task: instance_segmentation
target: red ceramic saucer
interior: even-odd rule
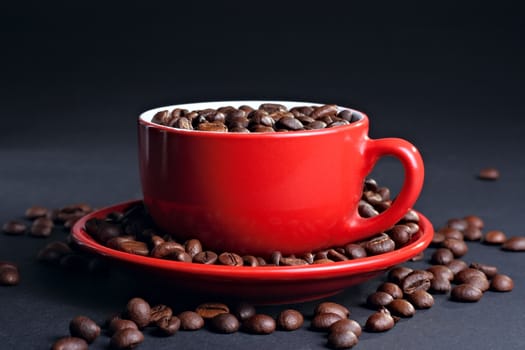
[[[419,212],[420,230],[409,244],[395,251],[374,256],[352,260],[323,264],[298,266],[238,267],[180,262],[136,255],[112,249],[96,242],[84,229],[85,222],[92,218],[103,218],[109,213],[115,211],[124,211],[132,205],[136,205],[139,201],[130,201],[101,209],[91,213],[80,219],[74,226],[72,230],[73,239],[82,247],[91,252],[112,258],[127,264],[130,268],[137,268],[167,282],[175,282],[178,287],[190,291],[234,298],[239,298],[257,303],[276,304],[298,302],[317,299],[338,293],[349,287],[379,275],[392,266],[402,263],[422,252],[431,242],[434,231],[431,222]]]

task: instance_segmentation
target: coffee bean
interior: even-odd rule
[[[127,253],[144,256],[148,256],[149,254],[149,250],[146,243],[139,241],[131,239],[127,240],[117,240],[116,243],[117,243],[115,248],[118,250],[123,251]]]
[[[484,225],[484,221],[478,216],[473,215],[469,215],[463,218],[467,223],[469,227],[474,227],[480,229],[480,230],[483,229]]]
[[[169,112],[168,110],[158,111],[153,117],[152,120],[153,123],[163,124],[161,125],[166,125],[172,117]]]
[[[395,249],[395,244],[393,240],[386,234],[382,234],[366,242],[364,247],[368,255],[377,255],[392,251]]]
[[[5,286],[13,286],[19,284],[20,280],[20,276],[18,268],[15,264],[6,262],[0,262],[0,285]]]
[[[199,253],[202,252],[202,246],[200,241],[196,239],[191,239],[185,242],[185,250],[192,258]]]
[[[468,223],[466,220],[458,218],[452,218],[447,221],[447,227],[459,230],[460,231],[462,231],[468,227]]]
[[[434,278],[440,278],[445,279],[451,282],[454,278],[454,274],[450,268],[444,265],[435,265],[428,268],[427,269],[428,273],[429,272],[433,274]]]
[[[394,300],[393,296],[385,292],[379,291],[369,295],[367,298],[367,305],[373,309],[379,309],[389,304]]]
[[[314,260],[312,264],[320,264],[333,263],[334,261],[330,259],[326,259],[328,258],[324,259],[318,259]]]
[[[351,331],[342,331],[330,332],[327,339],[327,345],[334,349],[348,349],[354,347],[358,342],[358,336]]]
[[[518,252],[525,251],[525,237],[523,236],[515,236],[508,239],[503,243],[501,248],[504,250]]]
[[[224,303],[212,302],[208,302],[206,303],[200,304],[195,310],[201,317],[205,319],[209,319],[213,318],[218,315],[224,313],[229,313],[230,311],[227,305],[223,304]]]
[[[391,314],[397,316],[406,318],[408,317],[412,317],[415,313],[415,309],[413,305],[408,301],[404,299],[395,299],[390,303],[389,303],[387,307]]]
[[[461,271],[467,268],[469,268],[468,267],[467,263],[462,260],[458,259],[454,259],[447,264],[444,264],[455,274],[456,274]]]
[[[358,338],[362,333],[362,330],[360,325],[359,324],[359,323],[354,320],[345,318],[338,321],[333,324],[330,328],[330,332],[340,332],[349,331],[353,332]]]
[[[332,313],[320,313],[316,315],[315,315],[311,322],[311,325],[312,329],[317,330],[327,330],[336,322],[344,318],[340,314]]]
[[[390,294],[394,299],[398,299],[403,297],[403,292],[400,287],[396,284],[391,282],[383,282],[377,289],[378,292],[384,292]]]
[[[111,239],[120,236],[123,232],[121,226],[116,224],[105,222],[98,222],[94,220],[89,220],[86,224],[86,229],[89,233],[93,235],[94,238],[103,243],[107,242]],[[96,230],[94,234],[92,230]]]
[[[61,258],[69,254],[73,253],[72,249],[65,243],[60,241],[55,241],[48,244],[38,252],[37,257],[37,261],[53,264],[58,264]]]
[[[234,313],[237,318],[241,321],[244,321],[250,318],[256,314],[256,310],[254,306],[252,304],[244,303],[240,303],[235,307],[235,311]]]
[[[259,262],[255,256],[251,255],[247,255],[242,257],[243,259],[243,265],[245,266],[249,266],[254,267],[259,266]]]
[[[498,268],[495,266],[488,265],[474,262],[470,264],[470,268],[473,268],[479,270],[485,274],[488,279],[490,279],[495,276],[498,272]]]
[[[385,309],[382,309],[369,316],[367,320],[365,325],[365,329],[370,332],[382,332],[387,331],[394,327],[395,323],[394,319],[391,315],[389,311]]]
[[[477,227],[472,226],[468,226],[464,231],[463,229],[463,236],[465,240],[470,241],[480,241],[483,235],[481,229]]]
[[[507,239],[506,235],[501,231],[497,230],[493,230],[486,232],[484,236],[482,241],[484,244],[495,245],[499,245],[504,243]]]
[[[468,251],[468,247],[464,241],[462,240],[450,238],[446,238],[441,244],[442,247],[445,248],[449,249],[453,254],[455,258],[461,257],[465,255]]]
[[[277,325],[279,329],[287,331],[291,331],[299,329],[303,325],[304,321],[304,317],[299,311],[292,309],[287,309],[282,311],[281,311],[277,318]]]
[[[193,262],[197,263],[206,264],[215,264],[218,258],[217,254],[215,252],[209,251],[204,251],[195,255],[193,259]]]
[[[478,175],[478,179],[483,180],[494,181],[499,179],[500,177],[500,173],[498,169],[491,167],[487,167],[489,168],[484,168],[479,171]]]
[[[295,130],[300,130],[304,129],[304,127],[302,123],[297,119],[293,117],[282,117],[277,121],[276,126],[277,127],[286,128],[284,129],[292,130],[297,131]]]
[[[130,320],[136,323],[139,328],[142,328],[148,325],[150,321],[151,312],[151,308],[148,302],[141,298],[131,298],[128,303],[126,307],[126,313]]]
[[[31,236],[36,237],[41,237],[45,238],[50,236],[51,235],[54,224],[52,220],[46,217],[39,217],[33,221],[30,231]]]
[[[368,218],[373,217],[379,214],[379,212],[370,204],[366,202],[361,200],[358,205],[358,214],[364,218]]]
[[[48,209],[44,207],[35,205],[30,207],[26,209],[25,213],[25,217],[28,219],[33,220],[41,217],[45,217],[49,215],[49,209]]]
[[[303,255],[303,259],[309,263],[310,264],[312,264],[315,258],[315,256],[312,252],[308,252]]]
[[[366,251],[361,245],[355,244],[348,244],[344,247],[346,255],[351,259],[356,259],[360,258],[368,256],[367,255]]]
[[[131,349],[137,346],[144,341],[144,336],[142,332],[138,330],[130,328],[120,330],[111,337],[110,344],[111,347],[117,349]]]
[[[317,316],[317,314],[330,313],[334,313],[341,316],[341,318],[348,318],[350,314],[350,310],[346,307],[340,304],[333,302],[323,302],[319,304],[315,308],[314,312]]]
[[[233,333],[238,331],[240,327],[240,324],[237,318],[233,314],[227,313],[218,314],[211,319],[211,326],[216,332],[228,334]]]
[[[228,129],[224,123],[220,122],[203,122],[198,125],[197,129],[201,131],[223,132],[227,132],[229,130]]]
[[[446,265],[451,262],[454,258],[454,254],[453,253],[450,249],[446,248],[437,248],[433,253],[431,257],[431,263],[441,265]]]
[[[454,300],[464,302],[476,302],[480,300],[484,293],[479,289],[469,284],[461,284],[454,287],[451,291],[451,299]]]
[[[502,274],[496,274],[492,279],[490,286],[491,291],[502,292],[511,292],[514,287],[514,282],[509,276]]]
[[[408,295],[407,296],[408,301],[417,309],[427,309],[432,307],[434,303],[434,299],[431,294],[423,290],[418,290],[413,293]]]
[[[3,232],[8,235],[21,235],[25,233],[27,229],[27,228],[26,224],[20,221],[16,220],[11,220],[3,224],[2,229]]]
[[[85,340],[89,343],[92,343],[100,334],[100,328],[94,321],[87,317],[83,316],[77,316],[70,322],[69,327],[70,332],[73,337],[81,338]]]
[[[444,294],[448,293],[451,289],[452,288],[450,280],[440,276],[441,277],[435,277],[431,280],[430,289],[431,292],[440,294]]]
[[[334,261],[345,261],[349,259],[342,253],[334,249],[329,249],[327,253],[327,257],[330,259]]]
[[[450,238],[458,240],[463,240],[464,238],[463,232],[459,230],[454,228],[449,227],[445,227],[439,230],[445,237],[445,239]]]
[[[54,350],[87,350],[88,346],[87,342],[83,339],[76,337],[65,337],[59,339],[53,344],[51,349]]]
[[[446,238],[444,234],[443,233],[438,231],[434,233],[431,243],[431,245],[435,247],[440,245],[444,240]]]
[[[242,257],[237,254],[233,253],[225,252],[221,254],[220,254],[218,258],[218,260],[222,265],[237,266],[241,266],[243,265],[243,261]]]
[[[185,330],[189,330],[192,331],[201,329],[204,325],[204,320],[198,313],[191,311],[184,311],[178,315],[179,320],[180,318],[181,324],[181,329]]]
[[[243,327],[248,333],[257,334],[269,334],[274,332],[276,328],[276,322],[271,316],[263,314],[256,314],[243,322]]]
[[[287,109],[284,105],[280,104],[272,103],[264,103],[260,105],[258,109],[263,110],[269,113],[273,113],[279,111],[287,111]]]
[[[411,238],[411,234],[410,234],[408,226],[404,225],[396,225],[389,231],[389,235],[394,242],[395,242],[395,246],[397,249],[403,246],[409,242]]]
[[[322,129],[327,127],[327,123],[321,120],[316,120],[313,122],[308,124],[308,129]]]
[[[158,322],[159,320],[164,319],[169,319],[171,318],[173,314],[172,310],[169,306],[161,304],[150,308],[150,318],[149,322],[150,324],[154,324]]]
[[[119,317],[114,317],[110,322],[108,327],[110,332],[110,334],[114,334],[119,331],[125,329],[131,328],[132,329],[138,330],[137,324],[134,322],[130,320],[122,319]]]
[[[327,116],[333,116],[337,115],[338,111],[337,106],[332,104],[330,105],[325,105],[317,107],[316,106],[310,116],[315,119]]]
[[[430,287],[430,282],[433,277],[432,273],[422,270],[415,270],[409,274],[401,281],[400,286],[405,294],[410,294],[418,290],[428,290]]]
[[[388,280],[396,284],[399,284],[406,276],[412,272],[413,272],[413,269],[403,266],[399,266],[392,268],[388,273]]]
[[[181,322],[179,318],[175,316],[170,316],[172,317],[166,317],[159,319],[156,323],[157,328],[159,333],[165,336],[170,336],[175,334],[180,328]]]
[[[487,279],[485,274],[481,271],[477,269],[473,268],[467,268],[455,274],[454,282],[459,284],[468,283],[470,279],[477,277],[475,278]]]
[[[184,247],[180,244],[176,242],[172,241],[164,241],[153,248],[150,254],[154,257],[157,258],[174,258],[178,252],[182,252],[184,251]]]
[[[466,283],[479,289],[483,292],[487,291],[490,287],[490,283],[486,277],[480,277],[474,276],[466,281]]]

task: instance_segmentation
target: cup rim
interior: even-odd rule
[[[158,107],[144,111],[139,115],[138,122],[141,126],[150,127],[171,133],[185,135],[225,138],[277,138],[321,135],[332,134],[344,131],[348,129],[355,129],[368,126],[369,120],[368,116],[364,112],[351,108],[337,105],[338,109],[343,110],[350,110],[360,116],[360,120],[345,125],[328,128],[309,130],[303,130],[286,132],[237,133],[235,132],[221,132],[194,130],[179,129],[155,123],[151,121],[154,115],[158,112],[166,109],[171,110],[175,108],[184,108],[190,110],[196,110],[208,108],[219,108],[225,106],[233,106],[237,108],[242,105],[257,106],[264,103],[271,103],[282,104],[290,108],[297,106],[320,106],[324,103],[299,101],[275,100],[215,100],[169,105]]]

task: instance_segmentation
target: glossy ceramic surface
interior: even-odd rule
[[[151,123],[153,115],[160,110],[179,108],[194,110],[231,105],[237,107],[243,104],[256,107],[265,102],[281,103],[288,108],[313,104],[306,102],[270,101],[223,101],[162,107],[143,113],[139,119],[139,162],[144,202],[155,223],[165,231],[174,234],[179,240],[194,236],[215,250],[230,251],[256,255],[268,255],[277,249],[286,254],[304,252],[364,239],[373,232],[380,232],[394,225],[415,202],[422,188],[424,172],[422,159],[415,147],[405,140],[394,138],[373,140],[368,137],[369,121],[365,113],[354,111],[361,119],[349,125],[319,130],[271,133],[224,133],[182,130]],[[379,158],[388,155],[396,156],[404,166],[405,180],[402,189],[391,207],[376,217],[365,219],[358,214],[357,207],[362,194],[363,182]]]
[[[315,299],[337,293],[347,288],[383,273],[386,269],[406,261],[420,253],[430,244],[434,233],[432,225],[429,220],[419,213],[420,221],[420,232],[415,235],[411,243],[395,251],[375,256],[341,262],[315,265],[283,267],[237,267],[218,265],[208,265],[180,262],[135,255],[112,249],[97,243],[84,229],[85,222],[91,218],[103,218],[112,211],[123,211],[131,205],[135,205],[139,201],[133,201],[98,210],[79,220],[72,229],[73,239],[82,247],[90,251],[122,262],[129,267],[146,272],[160,281],[173,282],[179,289],[212,295],[243,299],[259,303],[289,303]]]

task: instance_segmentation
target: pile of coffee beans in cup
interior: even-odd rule
[[[172,110],[163,110],[156,113],[152,119],[153,123],[180,129],[206,131],[242,133],[280,132],[321,129],[347,125],[361,119],[349,109],[341,109],[333,104],[327,104],[320,106],[300,106],[289,109],[284,105],[273,103],[263,103],[257,109],[243,104],[238,109],[231,106],[224,106],[217,109],[207,109],[190,111],[186,109],[176,108]]]

